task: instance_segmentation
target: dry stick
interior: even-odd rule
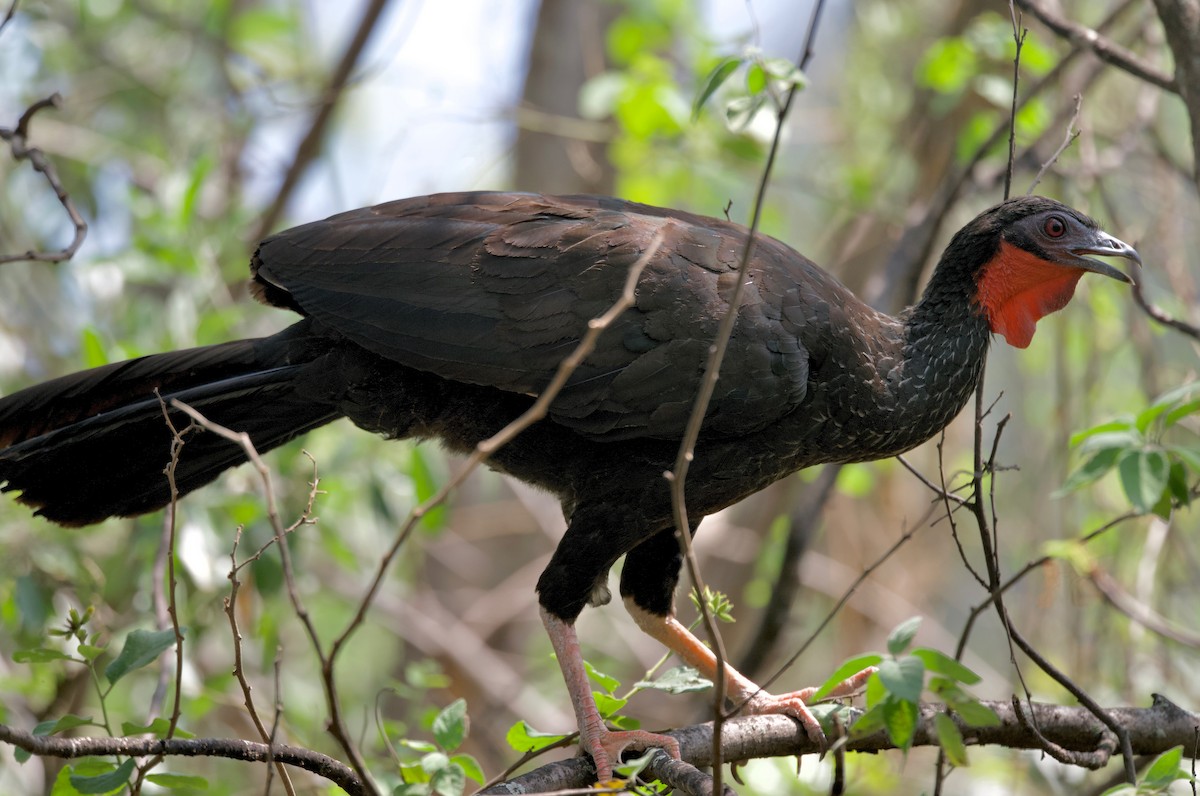
[[[287,531],[282,525],[271,480],[271,474],[247,433],[235,431],[207,419],[199,411],[173,398],[171,405],[187,414],[200,426],[240,446],[262,481],[268,512],[268,518],[278,544],[288,593],[294,611],[301,622],[322,665],[323,685],[330,716],[327,728],[349,758],[356,773],[370,792],[375,792],[365,763],[345,724],[334,684],[332,668],[333,653],[325,654],[316,628],[297,590],[287,537]]]
[[[191,425],[180,431],[171,420],[165,403],[155,390],[165,422],[172,436],[169,461],[164,471],[170,491],[170,502],[167,508],[165,545],[167,574],[168,578],[168,590],[166,609],[175,638],[175,669],[173,705],[164,739],[169,741],[174,737],[182,711],[181,706],[184,637],[178,619],[176,594],[178,585],[175,565],[178,491],[175,479],[175,472],[181,452],[185,444],[185,434],[190,430]],[[164,755],[158,754],[139,766],[135,783],[132,788],[134,793],[139,791],[146,775],[164,759]],[[155,585],[156,601],[159,587]]]
[[[12,0],[6,13],[2,20],[0,20],[0,32],[2,32],[6,26],[10,23],[14,16],[19,2],[19,0]]]
[[[704,626],[715,653],[713,758],[714,792],[722,791],[721,728],[724,721],[725,677],[727,658],[722,639],[704,599],[703,582],[691,538],[691,523],[686,509],[685,490],[686,479],[701,427],[718,378],[720,369],[738,314],[740,300],[748,272],[768,185],[782,137],[783,126],[797,92],[794,82],[789,88],[777,113],[775,130],[757,190],[747,237],[743,248],[735,285],[728,300],[729,308],[723,317],[710,350],[703,378],[696,396],[672,471],[665,474],[671,485],[671,497],[677,537],[697,599]],[[811,60],[824,0],[816,0],[797,67],[802,71]]]
[[[1131,51],[1104,37],[1099,31],[1106,27],[1104,23],[1093,29],[1072,21],[1056,16],[1036,0],[1015,0],[1023,10],[1028,11],[1057,35],[1067,40],[1076,48],[1090,50],[1097,58],[1142,80],[1174,94],[1180,94],[1180,88],[1175,78],[1144,61]]]
[[[1138,624],[1167,639],[1188,647],[1200,648],[1200,633],[1188,631],[1175,626],[1165,617],[1127,592],[1111,575],[1094,565],[1087,574],[1090,581],[1110,605]]]
[[[1013,0],[1009,0],[1010,17],[1013,25],[1013,36],[1015,45],[1011,109],[1009,131],[1009,152],[1005,175],[1004,192],[1003,196],[1006,201],[1010,196],[1015,160],[1015,122],[1017,111],[1020,68],[1020,57],[1027,30],[1021,27],[1022,19],[1021,15],[1017,13],[1013,4]]]
[[[1027,196],[1031,195],[1037,186],[1053,164],[1057,162],[1066,149],[1079,137],[1080,131],[1074,128],[1080,116],[1082,100],[1082,94],[1076,93],[1074,97],[1074,107],[1072,115],[1069,119],[1063,141],[1051,156],[1040,168],[1026,193]]]
[[[61,96],[57,92],[49,97],[35,102],[21,116],[16,127],[12,129],[0,127],[0,139],[9,144],[14,160],[29,160],[35,170],[43,174],[74,225],[74,238],[67,247],[55,252],[28,251],[17,254],[0,254],[0,264],[22,261],[56,262],[68,260],[76,253],[86,237],[87,224],[76,208],[73,201],[63,186],[53,165],[40,148],[28,146],[28,128],[33,115],[45,107],[59,108],[61,104]]]
[[[242,692],[244,706],[261,740],[269,745],[273,745],[273,736],[264,725],[257,711],[252,695],[252,688],[246,677],[243,663],[242,636],[236,616],[236,603],[241,584],[236,574],[241,570],[236,559],[237,551],[242,535],[242,529],[240,526],[236,531],[234,540],[230,554],[231,568],[227,576],[231,583],[229,595],[223,600],[223,606],[229,622],[233,644],[233,674]],[[278,771],[288,796],[295,796],[294,787],[282,763],[274,759],[272,754],[272,760]]]
[[[334,109],[345,90],[352,74],[379,19],[389,0],[370,0],[351,40],[343,54],[321,98],[319,107],[312,120],[306,133],[297,146],[290,165],[271,205],[261,217],[255,239],[260,239],[272,231],[300,179],[311,162],[317,157]]]
[[[91,756],[124,755],[134,757],[158,756],[181,757],[218,757],[255,763],[261,763],[271,759],[304,769],[333,783],[352,796],[363,796],[367,792],[352,770],[342,762],[313,750],[281,744],[270,747],[265,744],[238,739],[213,738],[173,739],[137,737],[98,737],[78,738],[38,735],[0,723],[0,742],[7,743],[39,756],[72,759]]]

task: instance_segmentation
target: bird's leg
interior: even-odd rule
[[[774,695],[762,689],[727,663],[724,667],[727,697],[735,704],[744,705],[743,712],[756,715],[779,714],[790,716],[800,722],[811,741],[824,745],[824,734],[818,721],[808,708],[806,702],[819,689],[808,688],[786,694]],[[640,629],[676,653],[688,664],[710,679],[716,679],[716,657],[712,650],[670,614],[662,615],[644,609],[631,598],[625,597],[626,607]],[[827,696],[831,698],[847,696],[862,689],[870,675],[877,670],[873,667],[869,667],[838,684]]]
[[[641,751],[659,746],[676,759],[680,759],[680,749],[677,741],[670,736],[642,731],[611,731],[605,725],[593,698],[574,625],[554,615],[542,607],[541,617],[554,649],[568,689],[580,732],[580,747],[593,758],[598,781],[604,782],[612,778],[612,766],[621,762],[621,755],[626,749]]]

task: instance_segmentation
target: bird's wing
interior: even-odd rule
[[[610,439],[641,437],[680,438],[735,277],[746,230],[726,222],[599,197],[547,197],[526,194],[468,193],[422,197],[356,210],[277,234],[263,241],[253,262],[255,289],[265,301],[308,314],[381,357],[451,380],[535,395],[547,385],[560,362],[577,346],[589,322],[616,303],[629,270],[662,229],[663,243],[637,283],[636,302],[600,336],[596,347],[551,406],[552,419],[591,437]],[[801,278],[832,279],[781,243],[761,237],[737,324],[705,423],[707,434],[736,435],[764,428],[801,403],[807,390],[808,358],[795,327],[797,286],[779,272],[779,261],[802,271]]]

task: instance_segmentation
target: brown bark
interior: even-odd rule
[[[1200,188],[1200,0],[1155,0],[1155,5],[1164,27],[1166,38],[1175,59],[1175,77],[1180,94],[1187,108],[1192,131],[1193,179]]]

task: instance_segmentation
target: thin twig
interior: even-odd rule
[[[1042,164],[1025,195],[1032,195],[1034,190],[1050,168],[1061,156],[1070,145],[1079,137],[1080,133],[1075,127],[1080,115],[1082,102],[1082,94],[1076,93],[1074,97],[1074,105],[1073,112],[1068,122],[1063,141],[1047,161]]]
[[[1011,108],[1009,132],[1009,155],[1006,167],[1003,199],[1007,200],[1010,196],[1015,160],[1016,119],[1018,103],[1021,51],[1028,31],[1022,27],[1022,16],[1016,10],[1013,4],[1013,0],[1009,0],[1010,17],[1012,22],[1015,46]]]
[[[1144,81],[1174,94],[1180,94],[1180,86],[1175,78],[1141,59],[1134,53],[1102,35],[1103,25],[1092,29],[1078,23],[1058,17],[1036,0],[1015,0],[1023,10],[1028,11],[1057,35],[1067,40],[1075,47],[1088,50],[1101,60],[1126,72]]]
[[[334,110],[344,93],[368,41],[387,5],[389,0],[370,0],[355,31],[320,98],[320,102],[307,131],[298,144],[290,165],[271,205],[262,215],[254,239],[261,239],[273,230],[294,190],[310,164],[318,155]]]
[[[713,759],[714,791],[722,790],[721,728],[725,718],[723,706],[725,700],[727,655],[719,630],[704,600],[704,586],[691,538],[692,523],[686,508],[686,478],[699,436],[738,314],[741,297],[749,271],[766,194],[782,138],[783,127],[799,87],[793,82],[777,112],[775,130],[757,189],[746,240],[742,250],[736,281],[728,299],[728,308],[723,317],[710,350],[703,377],[693,404],[673,468],[668,475],[677,537],[700,609],[701,617],[715,656]],[[798,65],[802,71],[810,62],[825,0],[817,0],[813,8]]]
[[[51,107],[56,108],[61,107],[61,96],[56,93],[32,104],[21,116],[15,128],[0,127],[0,139],[8,143],[14,160],[29,160],[35,171],[43,174],[74,226],[74,235],[70,244],[58,251],[38,251],[30,250],[15,254],[0,254],[0,264],[23,261],[55,262],[68,260],[78,251],[87,235],[87,224],[77,209],[61,182],[54,166],[41,149],[28,145],[28,129],[33,116],[42,109]],[[10,9],[10,16],[16,6],[15,1]]]

